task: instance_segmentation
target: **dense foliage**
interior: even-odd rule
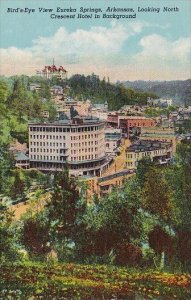
[[[32,119],[42,119],[42,111],[45,110],[49,111],[50,119],[55,118],[55,109],[53,104],[50,98],[50,88],[49,84],[44,81],[41,84],[42,87],[39,93],[30,91],[29,86],[32,79],[26,76],[16,76],[9,78],[0,78],[0,109],[1,113],[0,118],[0,144],[8,144],[16,139],[21,143],[28,142],[28,121]],[[42,100],[45,98],[47,100]]]
[[[107,101],[110,110],[116,110],[120,109],[123,105],[145,105],[147,102],[147,97],[157,98],[156,94],[151,93],[143,92],[145,93],[135,91],[135,90],[129,88],[125,88],[122,84],[113,84],[104,78],[101,80],[97,75],[93,74],[88,76],[78,74],[73,76],[67,81],[71,88],[71,96],[78,96],[84,99],[90,99],[94,102],[103,103]]]

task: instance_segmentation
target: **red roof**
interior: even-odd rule
[[[57,67],[54,65],[50,66],[45,66],[45,69],[44,67],[43,72],[46,72],[47,70],[51,72],[62,72],[66,73],[67,72],[64,68],[63,66]]]

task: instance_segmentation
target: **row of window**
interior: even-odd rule
[[[53,156],[37,155],[30,155],[30,158],[33,159],[49,160],[53,160],[53,161],[57,160],[58,161],[62,160],[62,157],[61,160],[59,156]],[[94,159],[98,158],[98,156],[96,153],[95,155],[91,154],[92,155],[87,155],[76,157],[71,157],[71,161],[81,161]]]
[[[30,135],[31,140],[32,139],[36,139],[34,138],[39,139],[55,139],[64,140],[67,138],[65,136],[61,136],[49,135],[37,135],[33,134],[35,135]]]
[[[60,151],[59,149],[53,149],[43,148],[45,149],[41,148],[32,148],[31,147],[30,152],[39,152],[43,153],[41,152],[46,153],[60,153]],[[62,154],[63,152],[64,151],[61,152]]]
[[[98,156],[96,153],[95,155],[91,154],[93,155],[88,155],[76,157],[71,157],[71,161],[78,161],[89,160],[98,158]]]
[[[97,130],[101,128],[103,128],[103,126],[99,127],[101,126],[82,127],[74,128],[67,127],[69,128],[57,127],[32,127],[31,125],[30,130],[30,131],[37,132],[82,132],[93,131]]]
[[[32,162],[31,165],[31,167],[38,168],[53,170],[58,169],[63,169],[64,167],[63,163],[44,162]],[[79,170],[77,169],[83,170],[81,169],[87,168],[85,169],[91,168],[91,169],[97,166],[97,163],[87,162],[89,163],[85,163],[82,165],[83,164],[77,165],[79,164],[72,165],[71,164],[70,169],[74,169]]]
[[[77,148],[83,146],[98,145],[98,141],[89,141],[89,142],[75,143],[71,143],[71,149],[73,147]]]
[[[84,148],[76,150],[71,150],[71,154],[77,154],[83,152],[81,153],[85,152],[89,152],[98,151],[98,148],[96,147],[94,148],[85,148],[84,150]]]
[[[76,136],[71,136],[71,140],[77,140],[91,138],[98,138],[98,134],[90,134],[86,135]]]
[[[60,160],[58,156],[52,156],[38,155],[30,155],[30,159],[39,159],[43,160],[41,159],[46,160]]]
[[[54,143],[50,142],[32,142],[31,140],[30,145],[33,146],[44,146],[57,147],[61,147],[65,148],[66,146],[66,144],[64,143],[58,143],[52,142]]]
[[[162,150],[158,150],[140,153],[134,153],[134,157],[137,158],[135,157],[143,156],[141,157],[152,155],[152,153],[155,155],[159,154],[163,154],[165,149],[160,149]],[[129,154],[128,153],[127,158],[131,158],[129,159],[133,158],[133,154]]]

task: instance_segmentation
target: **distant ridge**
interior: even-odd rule
[[[191,79],[187,79],[189,80],[185,80],[163,81],[144,81],[140,80],[136,81],[124,81],[119,83],[123,84],[126,88],[131,88],[137,91],[142,92],[151,92],[156,94],[160,97],[164,97],[171,98],[175,101],[173,102],[179,104],[191,105]]]

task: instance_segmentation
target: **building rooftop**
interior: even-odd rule
[[[61,126],[65,125],[66,126],[71,125],[69,126],[77,125],[100,124],[105,123],[98,118],[90,116],[91,117],[85,116],[87,117],[81,116],[77,116],[72,119],[56,120],[52,122],[29,122],[29,126],[35,125],[44,126]]]
[[[124,115],[120,116],[121,115],[117,116],[120,118],[120,117],[124,119],[133,119],[131,120],[136,119],[134,120],[139,119],[146,119],[144,120],[151,119],[155,119],[153,118],[142,116],[122,116]]]
[[[171,145],[171,143],[165,142],[154,141],[146,140],[140,140],[129,147],[126,151],[129,152],[142,152],[149,151],[158,150],[162,148],[162,149],[169,148]]]
[[[66,73],[67,72],[63,66],[56,67],[53,63],[53,65],[45,66],[45,69],[44,67],[43,72],[49,71],[47,72],[54,72],[52,73],[57,72],[62,72]]]
[[[28,155],[27,157],[23,152],[17,152],[15,155],[15,160],[18,161],[28,161],[29,159]]]

